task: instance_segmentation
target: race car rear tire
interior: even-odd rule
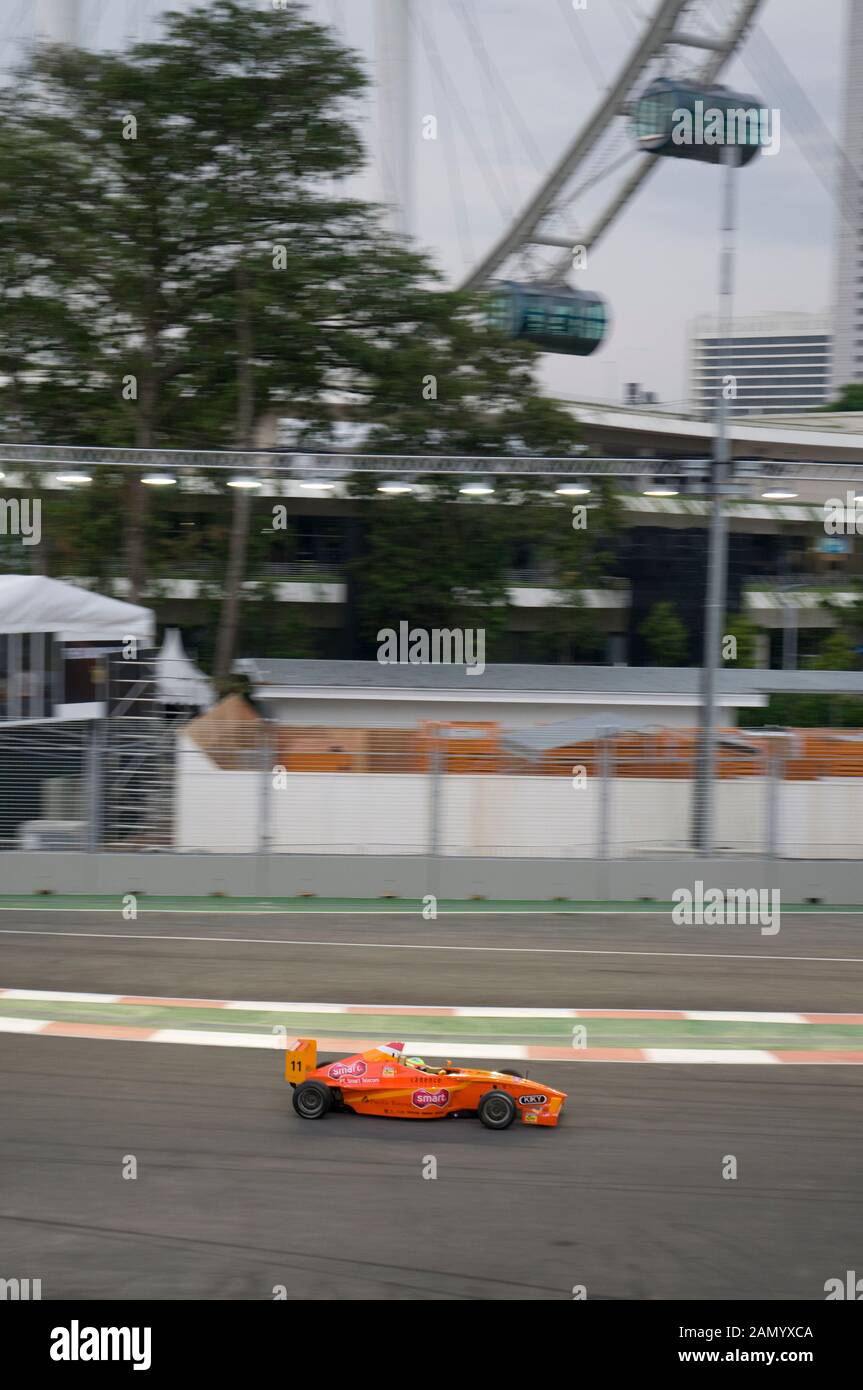
[[[332,1096],[329,1088],[321,1083],[314,1081],[305,1081],[298,1085],[293,1093],[292,1100],[293,1108],[298,1115],[306,1119],[315,1119],[322,1118],[332,1107]]]
[[[496,1130],[502,1130],[510,1126],[514,1120],[517,1112],[517,1108],[514,1100],[507,1092],[500,1090],[492,1090],[484,1094],[479,1100],[477,1113],[481,1122],[485,1127]]]

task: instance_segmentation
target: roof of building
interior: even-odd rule
[[[375,661],[353,661],[265,658],[236,662],[236,669],[249,675],[259,696],[347,691],[360,695],[363,691],[438,692],[479,695],[492,692],[507,692],[513,695],[594,694],[598,696],[698,695],[701,670],[693,667],[627,667],[579,665],[488,664],[480,674],[452,664],[382,664]],[[719,672],[717,682],[719,694],[739,696],[774,693],[863,693],[863,672],[781,671],[754,669],[734,669]]]

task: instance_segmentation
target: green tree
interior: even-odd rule
[[[599,653],[603,639],[579,595],[582,589],[603,583],[612,557],[606,546],[615,529],[616,506],[604,488],[584,527],[574,527],[572,509],[527,478],[498,479],[494,499],[468,499],[460,493],[458,480],[437,476],[422,478],[416,492],[381,501],[375,477],[360,474],[350,481],[356,514],[364,537],[364,551],[352,564],[364,651],[369,654],[381,629],[396,627],[400,620],[421,628],[479,627],[485,630],[487,656],[493,660],[508,623],[508,589],[515,580],[512,570],[516,547],[527,545],[547,587],[555,591],[556,601],[542,609],[543,625],[534,637],[537,660],[566,656],[572,646],[588,657]]]
[[[830,671],[853,670],[860,669],[860,658],[855,648],[855,643],[847,631],[839,629],[831,632],[823,639],[815,656],[807,663],[811,669]]]
[[[736,642],[736,657],[723,662],[727,666],[739,668],[750,668],[755,667],[758,630],[746,613],[737,613],[728,619],[726,625],[726,635],[732,636]]]
[[[650,657],[649,665],[666,666],[677,666],[685,664],[688,648],[688,636],[687,631],[673,603],[666,601],[660,601],[653,605],[639,629],[640,634],[646,642]]]
[[[396,628],[401,620],[421,628],[480,627],[486,630],[487,647],[497,639],[506,624],[506,554],[501,506],[459,499],[457,480],[445,476],[422,479],[423,492],[381,500],[374,476],[364,474],[350,481],[365,539],[364,551],[351,566],[359,587],[360,634],[370,650],[382,628]]]
[[[173,443],[183,415],[209,427],[202,444],[226,439],[251,448],[256,417],[254,313],[260,308],[256,274],[286,292],[271,273],[275,242],[296,243],[296,227],[326,229],[338,213],[318,192],[318,185],[359,166],[361,145],[342,112],[344,99],[363,89],[364,77],[352,56],[292,3],[284,12],[256,13],[228,0],[166,20],[166,39],[119,54],[97,54],[62,47],[42,49],[0,100],[0,218],[6,246],[27,248],[9,279],[20,302],[0,341],[15,425],[44,431],[40,407],[53,400],[47,419],[59,436],[80,443]],[[133,598],[143,591],[148,493],[130,472],[126,511],[126,560]],[[227,568],[228,603],[234,601],[242,575],[249,499],[238,494]],[[220,354],[220,391],[202,408],[198,387],[212,383],[213,363],[201,355],[202,339]],[[302,359],[297,348],[282,366],[282,386],[291,388],[291,365]],[[306,355],[302,376],[308,383],[315,354]]]
[[[571,413],[541,395],[534,376],[535,351],[487,329],[480,301],[444,290],[430,262],[384,231],[376,210],[340,194],[341,183],[363,159],[350,105],[365,87],[358,60],[293,3],[279,11],[254,11],[231,0],[216,0],[202,9],[166,16],[164,38],[115,55],[43,48],[0,100],[0,297],[7,316],[0,324],[0,397],[8,436],[83,443],[255,448],[258,423],[279,408],[305,420],[309,436],[327,429],[335,410],[370,426],[370,448],[480,454],[571,454],[579,433]],[[236,648],[253,510],[248,491],[233,490],[231,530],[224,538],[216,670],[224,675]],[[126,573],[135,599],[162,555],[161,506],[131,469],[122,475]],[[514,517],[487,507],[480,528],[462,504],[458,530],[469,530],[472,559],[460,554],[453,591],[494,609],[505,592],[486,555],[497,526],[511,533]],[[77,513],[96,533],[102,522],[82,502]],[[417,607],[429,608],[427,583]]]
[[[848,412],[863,411],[863,385],[856,383],[849,383],[842,387],[839,395],[835,400],[820,408],[821,410],[831,412]]]

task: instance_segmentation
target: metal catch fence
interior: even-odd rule
[[[494,725],[422,724],[412,729],[336,729],[278,726],[263,720],[243,701],[183,724],[158,713],[138,691],[139,703],[115,701],[109,718],[88,723],[0,727],[0,848],[155,850],[193,853],[352,854],[583,858],[619,858],[692,852],[696,735],[690,729],[660,729],[607,736],[533,755],[515,752]],[[714,786],[718,851],[731,855],[857,859],[863,857],[863,733],[837,730],[759,731],[725,730],[720,737]]]

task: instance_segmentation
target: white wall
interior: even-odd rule
[[[263,808],[269,805],[269,847],[279,853],[424,854],[430,845],[430,779],[424,774],[363,774],[287,773],[282,788],[268,786],[263,796],[260,773],[221,771],[192,744],[181,738],[178,745],[175,848],[186,851],[252,852],[260,848],[259,827]],[[596,855],[601,783],[588,777],[587,786],[576,790],[568,777],[454,776],[441,779],[440,848],[447,855],[590,858]],[[795,857],[863,857],[863,778],[787,783],[779,788],[778,852]],[[622,778],[611,784],[611,855],[683,850],[690,842],[693,784],[687,780]],[[749,855],[766,849],[768,783],[755,777],[719,783],[717,806],[717,846]]]

